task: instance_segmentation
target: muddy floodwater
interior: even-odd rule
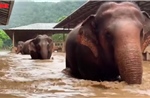
[[[143,65],[143,71],[144,69],[143,78],[143,83],[140,85],[128,85],[124,82],[117,82],[119,81],[109,82],[105,81],[103,82],[89,81],[87,80],[77,79],[70,77],[65,71],[61,71],[65,68],[65,53],[53,53],[52,57],[55,59],[45,60],[31,60],[30,56],[28,55],[23,55],[19,54],[9,53],[9,51],[1,51],[0,54],[0,98],[92,98],[105,97],[109,98],[116,97],[142,97],[140,98],[150,97],[150,61],[145,62],[144,60]]]

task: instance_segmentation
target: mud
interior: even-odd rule
[[[117,82],[119,81],[109,82],[106,81],[102,82],[91,81],[85,80],[72,78],[67,72],[63,70],[65,67],[65,54],[63,53],[53,53],[52,57],[55,59],[45,60],[31,60],[30,56],[29,55],[25,55],[10,53],[7,51],[1,51],[0,54],[0,97],[3,98],[56,98],[88,98],[86,97],[94,98],[103,97],[107,98],[124,97],[139,97],[143,98],[150,97],[150,61],[144,61],[143,64],[143,71],[144,69],[143,78],[143,83],[140,85],[128,85],[124,82]]]

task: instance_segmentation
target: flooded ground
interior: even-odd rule
[[[150,62],[143,62],[144,66],[143,83],[142,85],[127,85],[126,83],[122,82],[106,82],[108,81],[102,82],[97,82],[93,81],[81,80],[73,78],[68,75],[63,73],[62,71],[65,67],[65,62],[64,53],[53,53],[53,55],[52,55],[54,59],[46,60],[31,60],[29,55],[13,54],[14,53],[4,52],[0,52],[0,97],[3,98],[88,98],[86,97],[94,98],[103,97],[107,98],[118,97],[139,97],[143,98],[150,97]]]

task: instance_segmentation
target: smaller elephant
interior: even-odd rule
[[[45,35],[39,35],[35,38],[30,41],[29,46],[30,54],[32,59],[50,59],[50,58],[52,54],[53,47],[53,43],[52,39],[48,36],[44,34]]]
[[[18,54],[19,53],[23,54],[23,52],[22,51],[24,42],[22,41],[18,41],[16,53]]]
[[[18,41],[17,49],[16,53],[19,54],[17,53],[25,54],[29,54],[29,42],[32,40],[30,39],[24,42],[22,41]]]

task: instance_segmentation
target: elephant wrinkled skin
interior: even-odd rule
[[[66,43],[66,68],[70,68],[72,75],[73,75],[79,78],[94,80],[112,80],[117,79],[118,76],[120,76],[122,80],[128,83],[129,84],[141,84],[142,82],[142,72],[143,74],[142,62],[141,45],[144,33],[143,27],[144,19],[143,15],[140,9],[136,4],[129,2],[116,3],[114,2],[109,2],[102,4],[95,15],[91,15],[73,30],[70,32],[67,38]]]

